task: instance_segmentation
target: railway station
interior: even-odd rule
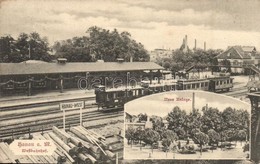
[[[119,60],[118,62],[110,62],[76,63],[67,63],[65,59],[58,59],[56,63],[48,63],[40,61],[27,61],[20,63],[0,63],[0,96],[15,95],[29,95],[50,91],[54,91],[63,92],[67,89],[83,89],[87,90],[94,89],[94,86],[103,85],[109,88],[124,86],[135,86],[145,79],[151,81],[155,79],[159,81],[162,77],[162,73],[160,71],[164,68],[152,62],[123,62]]]
[[[39,139],[50,138],[56,143],[64,143],[59,150],[64,150],[56,153],[69,153],[69,155],[58,155],[66,158],[66,162],[70,163],[74,161],[71,153],[73,148],[81,149],[83,147],[88,153],[82,150],[77,152],[77,159],[92,163],[96,161],[115,162],[116,159],[123,159],[123,144],[124,132],[123,111],[125,103],[144,96],[169,91],[173,92],[179,90],[202,90],[214,92],[222,91],[226,92],[233,89],[235,80],[229,75],[221,73],[199,74],[197,76],[195,72],[183,74],[184,73],[177,74],[173,77],[170,72],[153,62],[124,62],[120,60],[116,62],[110,62],[74,63],[66,62],[66,59],[59,59],[54,63],[50,63],[35,61],[27,61],[20,63],[0,63],[1,91],[0,105],[1,115],[3,118],[0,122],[0,141],[7,143],[17,139]],[[83,109],[74,109],[68,110],[65,115],[61,109],[63,103],[83,103]],[[16,159],[20,161],[39,161],[49,163],[54,159],[44,159]],[[79,142],[85,145],[79,147],[78,142],[68,142],[65,136]],[[81,135],[97,139],[90,141]],[[89,143],[92,147],[101,146],[95,150],[89,148]],[[8,145],[0,144],[7,149]],[[61,131],[62,127],[67,133]],[[107,149],[108,144],[112,149]],[[104,139],[98,139],[101,135]]]

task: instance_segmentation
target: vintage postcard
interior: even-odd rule
[[[86,1],[80,0],[37,0],[1,0],[0,5],[0,163],[145,163],[209,164],[222,163],[260,163],[260,117],[259,113],[260,91],[260,21],[260,0],[221,0],[217,1],[207,0],[194,1],[188,0],[132,0],[90,0]]]

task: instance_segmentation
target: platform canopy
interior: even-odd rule
[[[98,62],[88,63],[80,62],[76,62],[74,63],[68,63],[64,64],[54,63],[0,63],[0,76],[3,75],[20,75],[41,74],[45,74],[66,73],[89,72],[110,72],[117,71],[115,72],[126,71],[132,71],[153,70],[161,70],[164,68],[152,62],[125,62],[121,63],[117,62],[103,62],[105,63]]]

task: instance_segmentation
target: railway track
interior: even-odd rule
[[[63,127],[63,118],[61,117],[62,118],[44,120],[38,121],[38,122],[34,124],[34,122],[29,122],[25,124],[19,126],[15,125],[6,127],[5,128],[1,128],[0,135],[0,139],[9,138],[13,136],[19,136],[30,133],[46,131],[51,130],[52,126]],[[107,113],[102,113],[98,111],[96,111],[92,113],[90,112],[84,113],[82,117],[83,121],[84,122],[88,123],[88,122],[101,120],[113,118],[122,116],[123,118],[123,111],[118,111]],[[79,113],[78,115],[70,116],[71,117],[66,117],[66,127],[69,128],[70,126],[79,125]]]
[[[113,111],[108,113],[104,113],[97,110],[97,106],[94,101],[95,97],[86,97],[84,98],[77,98],[73,99],[48,101],[45,102],[31,103],[19,105],[13,105],[5,107],[1,106],[0,111],[1,118],[0,119],[0,139],[6,139],[11,137],[16,138],[22,135],[30,133],[45,131],[51,130],[52,126],[56,126],[61,127],[63,126],[63,112],[59,108],[59,103],[63,102],[74,101],[85,101],[85,107],[82,111],[82,118],[83,122],[95,121],[114,118],[123,116],[123,111]],[[75,125],[79,125],[80,116],[79,115],[79,110],[72,110],[66,112],[66,127]]]
[[[13,110],[26,109],[30,108],[39,107],[50,105],[57,105],[62,102],[71,101],[92,101],[90,100],[94,101],[95,100],[95,96],[92,96],[90,97],[73,98],[69,98],[65,99],[60,98],[56,100],[51,100],[47,99],[47,100],[36,101],[20,103],[19,104],[17,103],[14,105],[0,105],[0,112]]]
[[[226,93],[225,95],[235,97],[245,96],[248,92],[249,93],[247,89],[243,89],[245,90],[240,90],[233,92]]]
[[[223,94],[227,96],[235,97],[236,98],[241,96],[245,96],[248,92],[248,90],[246,86],[243,87],[235,88],[228,92],[222,93],[220,94]]]

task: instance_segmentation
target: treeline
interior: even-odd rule
[[[129,142],[134,143],[137,141],[139,143],[143,142],[152,146],[158,142],[158,141],[162,141],[162,145],[167,149],[174,141],[178,140],[184,140],[191,139],[197,144],[198,144],[202,152],[202,146],[208,145],[211,146],[217,145],[219,146],[231,146],[231,143],[227,143],[225,142],[240,141],[249,141],[249,113],[245,110],[239,109],[239,110],[229,107],[221,112],[216,108],[208,107],[210,108],[203,107],[201,114],[198,109],[188,114],[177,106],[172,109],[172,111],[164,118],[168,121],[167,129],[163,121],[163,118],[156,116],[152,116],[149,120],[153,122],[153,127],[149,129],[136,128],[130,127],[126,130],[125,135]],[[140,114],[135,118],[137,118],[136,122],[142,122],[150,118],[145,114]],[[222,143],[221,145],[218,143]]]
[[[3,37],[0,38],[0,62],[9,63],[16,63],[24,61],[31,59],[32,60],[38,60],[47,61],[47,62],[52,60],[52,56],[50,54],[50,49],[48,41],[46,37],[41,37],[38,33],[34,32],[30,34],[22,33],[20,34],[17,39],[14,39],[11,35]]]
[[[194,66],[198,69],[203,69],[209,66],[213,67],[212,68],[212,71],[216,72],[220,70],[218,66],[218,61],[216,57],[224,51],[220,49],[214,50],[210,49],[206,51],[201,49],[191,50],[186,51],[188,52],[182,52],[184,51],[178,49],[174,51],[173,50],[171,57],[167,58],[158,58],[156,62],[157,63],[162,66],[166,69],[176,72],[182,70],[187,69],[192,66]],[[228,64],[227,62],[227,66],[228,68]]]
[[[249,121],[249,113],[245,110],[240,109],[238,110],[234,108],[229,107],[225,109],[221,112],[216,108],[208,107],[210,108],[203,107],[202,114],[197,110],[187,114],[185,110],[182,110],[178,107],[174,107],[172,111],[168,115],[166,119],[169,123],[168,129],[173,130],[181,138],[185,138],[189,137],[196,138],[194,135],[199,132],[207,138],[209,144],[214,143],[221,141],[244,141],[248,139],[250,122]]]
[[[103,60],[109,62],[116,61],[117,58],[122,58],[129,62],[131,57],[134,61],[149,61],[149,56],[147,51],[142,44],[132,39],[130,33],[126,32],[119,33],[115,28],[113,31],[103,29],[95,26],[88,29],[85,36],[79,37],[74,37],[70,39],[55,42],[53,46],[50,46],[46,37],[41,37],[38,33],[34,32],[30,34],[22,33],[16,39],[11,36],[5,36],[0,38],[0,62],[11,62],[15,63],[24,61],[29,60],[35,60],[50,61],[60,57],[67,58],[68,62],[93,62],[99,60]]]
[[[126,32],[119,33],[115,28],[113,31],[111,31],[94,26],[88,29],[85,36],[81,37],[74,37],[74,38],[55,43],[53,47],[58,57],[64,57],[73,62],[76,61],[87,61],[85,62],[91,61],[102,60],[111,62],[116,60],[118,58],[122,58],[126,61],[129,61],[131,56],[133,59],[133,61],[149,61],[149,55],[147,51],[142,44],[132,39],[130,33]]]

